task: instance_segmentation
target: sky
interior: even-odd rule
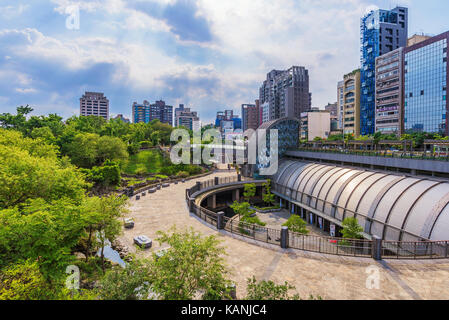
[[[259,87],[271,69],[287,69],[293,65],[305,66],[309,71],[313,107],[323,108],[327,103],[336,101],[336,83],[347,73],[360,66],[360,17],[372,8],[390,9],[400,4],[409,7],[409,36],[419,32],[435,35],[449,30],[449,0],[377,0],[225,0],[86,0],[82,1],[60,0],[0,0],[0,112],[14,112],[17,106],[30,104],[36,114],[56,113],[65,118],[79,114],[79,99],[85,91],[103,91],[110,101],[110,115],[123,114],[130,118],[132,102],[163,100],[175,107],[182,103],[198,112],[203,123],[212,122],[218,110],[231,109],[240,116],[242,103],[253,103],[258,97]],[[79,17],[79,27],[73,17]]]

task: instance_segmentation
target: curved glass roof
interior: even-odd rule
[[[324,215],[340,221],[347,217],[356,217],[359,223],[364,229],[365,233],[378,236],[383,239],[395,241],[442,240],[449,240],[449,182],[417,177],[411,177],[368,170],[358,169],[314,163],[308,163],[292,160],[284,160],[280,162],[277,174],[272,177],[274,190],[296,202],[302,203],[303,207],[317,210]]]

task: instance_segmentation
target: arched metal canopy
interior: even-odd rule
[[[449,240],[449,182],[428,178],[410,177],[380,172],[314,163],[308,163],[292,160],[284,160],[280,162],[278,172],[271,178],[276,191],[294,201],[317,210],[322,213],[324,217],[329,216],[333,220],[342,221],[347,217],[356,217],[359,223],[364,229],[365,233],[378,236],[384,240],[401,241],[438,240]]]

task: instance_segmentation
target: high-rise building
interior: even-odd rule
[[[269,121],[285,117],[294,117],[299,119],[302,113],[311,109],[311,94],[309,91],[309,76],[308,71],[305,67],[293,66],[287,70],[273,70],[267,74],[267,78],[263,83],[259,90],[259,99],[263,109],[263,122]]]
[[[218,111],[217,114],[215,124],[216,127],[220,127],[221,125],[221,121],[232,121],[234,116],[233,114],[233,110],[227,110],[223,111]]]
[[[408,38],[407,43],[407,47],[418,43],[428,39],[432,37],[432,36],[421,34],[423,35],[418,34],[414,34],[414,35]]]
[[[121,114],[117,114],[117,116],[112,119],[120,120],[126,123],[130,123],[130,120],[127,118],[123,116],[125,115]]]
[[[404,126],[405,132],[422,132],[439,133],[444,135],[448,135],[448,119],[449,103],[447,97],[447,84],[449,80],[447,50],[449,39],[449,31],[444,33],[417,43],[404,49]]]
[[[155,120],[153,119],[158,119],[163,123],[169,124],[169,125],[173,126],[173,107],[168,105],[166,105],[165,101],[161,100],[155,102],[155,103],[150,105],[150,121]]]
[[[300,120],[301,124],[300,129],[300,137],[302,140],[313,141],[317,137],[324,139],[326,139],[329,137],[331,130],[331,125],[330,112],[325,110],[310,110],[310,111],[302,113]]]
[[[133,103],[132,108],[132,119],[133,123],[137,123],[141,122],[148,123],[149,121],[150,104],[148,101],[144,100],[142,105],[136,102]]]
[[[407,44],[408,20],[408,9],[404,7],[397,7],[391,10],[384,10],[380,9],[367,13],[361,20],[361,91],[360,129],[362,135],[373,134],[375,130],[375,60],[377,57],[392,51],[400,47],[405,47]]]
[[[177,122],[178,115],[182,112],[184,111],[184,104],[179,104],[179,107],[175,109],[174,119],[175,127],[178,127],[179,126]]]
[[[387,134],[395,134],[400,135],[402,132],[401,124],[402,114],[403,88],[403,52],[404,48],[401,47],[397,49],[376,58],[376,103],[375,126],[375,131]]]
[[[103,117],[105,120],[109,120],[109,101],[104,95],[104,93],[94,92],[86,92],[80,99],[80,116],[87,116],[91,115]]]
[[[254,104],[242,104],[242,130],[245,131],[248,129],[252,129],[255,130],[257,129],[259,125],[260,115],[260,111],[258,105]]]
[[[154,104],[150,104],[148,101],[144,100],[143,104],[141,104],[134,102],[132,106],[132,114],[134,123],[142,122],[147,123],[157,119],[162,123],[166,123],[172,126],[173,124],[173,107],[166,105],[164,101],[160,100],[155,102]]]
[[[180,105],[180,107],[175,109],[175,126],[180,127],[178,126],[183,126],[191,130],[197,129],[198,127],[197,122],[198,124],[200,120],[197,114],[197,112],[193,111],[192,112],[190,108],[184,108],[184,105]]]
[[[333,103],[328,103],[324,108],[325,110],[330,112],[331,116],[339,117],[338,116],[338,106],[337,102]]]
[[[337,96],[338,116],[338,126],[339,128],[343,128],[343,118],[344,110],[343,112],[344,104],[344,81],[339,81],[337,84]]]
[[[338,113],[339,115],[338,108],[338,104],[337,102],[333,103],[334,104],[328,103],[324,108],[324,110],[328,111],[330,114],[330,118],[331,124],[334,124],[334,127],[331,126],[331,131],[337,131],[335,130],[339,129],[338,124]]]
[[[345,75],[342,84],[342,89],[343,97],[341,103],[342,103],[342,126],[343,134],[352,134],[356,137],[360,135],[360,70],[358,69],[350,73]]]

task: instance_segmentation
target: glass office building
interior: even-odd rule
[[[407,42],[408,24],[408,9],[403,7],[396,7],[395,9],[389,10],[380,10],[372,11],[365,15],[361,20],[361,88],[360,111],[360,133],[363,135],[373,134],[375,130],[375,65],[377,57],[392,51],[400,47],[405,47]]]
[[[447,99],[448,64],[447,59],[447,47],[449,36],[449,32],[445,33],[409,47],[405,48],[404,71],[404,127],[406,132],[423,132],[438,133],[448,135],[447,114],[449,106]]]

